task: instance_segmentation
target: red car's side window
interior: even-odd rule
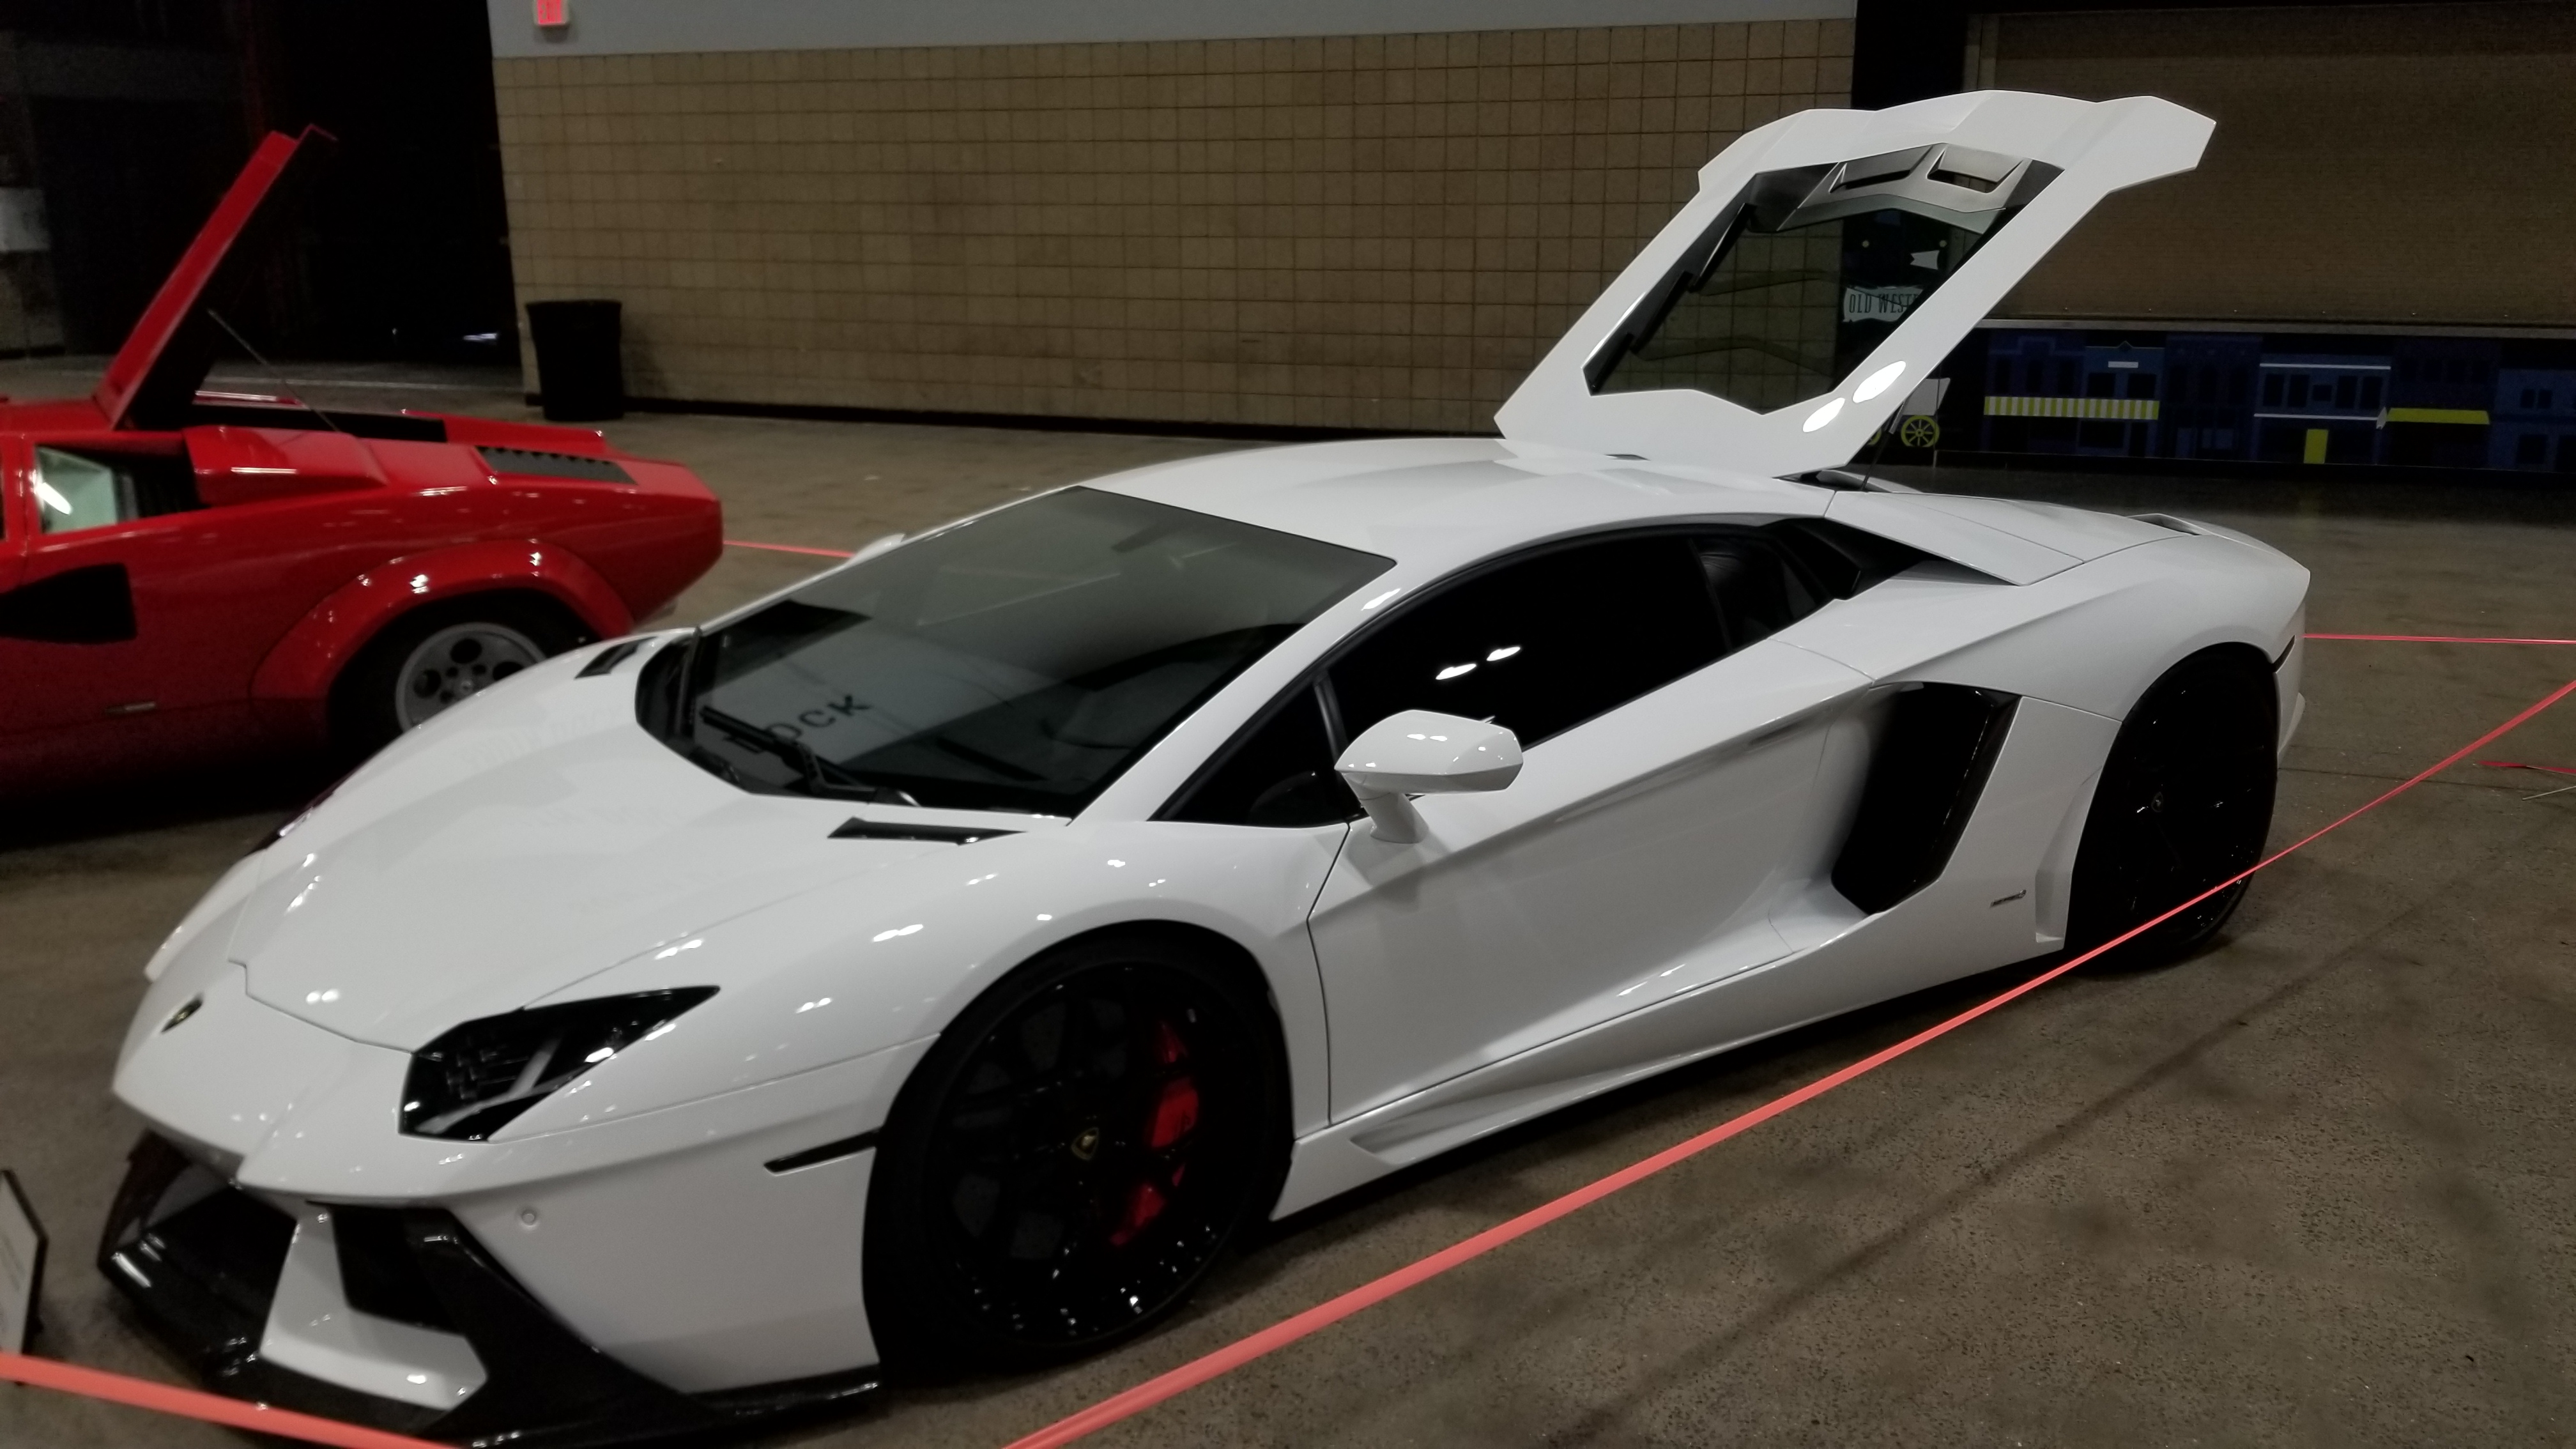
[[[199,507],[193,476],[185,458],[101,450],[83,450],[41,445],[35,448],[35,464],[29,475],[40,533],[57,534],[102,527]]]

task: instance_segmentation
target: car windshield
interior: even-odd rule
[[[746,788],[939,807],[1073,814],[1209,695],[1298,628],[1391,565],[1385,558],[1117,494],[1074,487],[993,512],[837,570],[682,649],[668,649],[674,694],[659,731],[686,755]]]

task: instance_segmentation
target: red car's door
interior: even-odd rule
[[[168,586],[192,572],[198,553],[189,460],[175,435],[132,433],[10,444],[6,473],[25,528],[16,585],[0,598],[0,734],[20,765],[35,755],[95,769],[163,754],[194,741],[212,746],[228,740],[247,723],[246,670],[228,649],[208,646],[232,632],[224,599]]]
[[[162,763],[232,748],[253,733],[248,681],[256,663],[313,593],[281,577],[259,510],[205,509],[179,429],[193,419],[219,327],[202,305],[240,283],[244,259],[233,246],[318,133],[300,138],[271,134],[261,144],[135,326],[92,395],[98,427],[78,434],[10,436],[0,448],[0,497],[11,513],[0,547],[0,791],[69,783],[145,762]],[[302,473],[289,465],[235,468],[242,474]]]

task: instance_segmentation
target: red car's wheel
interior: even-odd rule
[[[460,599],[419,609],[390,625],[346,668],[333,694],[334,743],[354,756],[363,756],[476,693],[546,658],[586,641],[589,632],[552,601],[498,595]]]
[[[396,671],[394,709],[403,730],[414,728],[461,700],[544,659],[546,651],[520,630],[498,620],[476,619],[440,628],[416,645]]]

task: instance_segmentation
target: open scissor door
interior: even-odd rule
[[[180,426],[217,352],[218,324],[208,310],[240,287],[246,271],[258,262],[258,249],[243,240],[259,223],[274,221],[274,196],[333,141],[328,133],[311,126],[295,137],[271,132],[261,142],[135,324],[94,391],[92,398],[113,428],[171,429]]]
[[[1499,411],[1500,431],[1512,440],[1782,476],[1845,463],[1981,318],[2108,192],[2194,167],[2213,127],[2209,119],[2158,98],[2090,102],[2019,92],[1974,92],[1871,112],[1820,109],[1786,117],[1746,134],[1702,169],[1700,191],[1565,334]]]

